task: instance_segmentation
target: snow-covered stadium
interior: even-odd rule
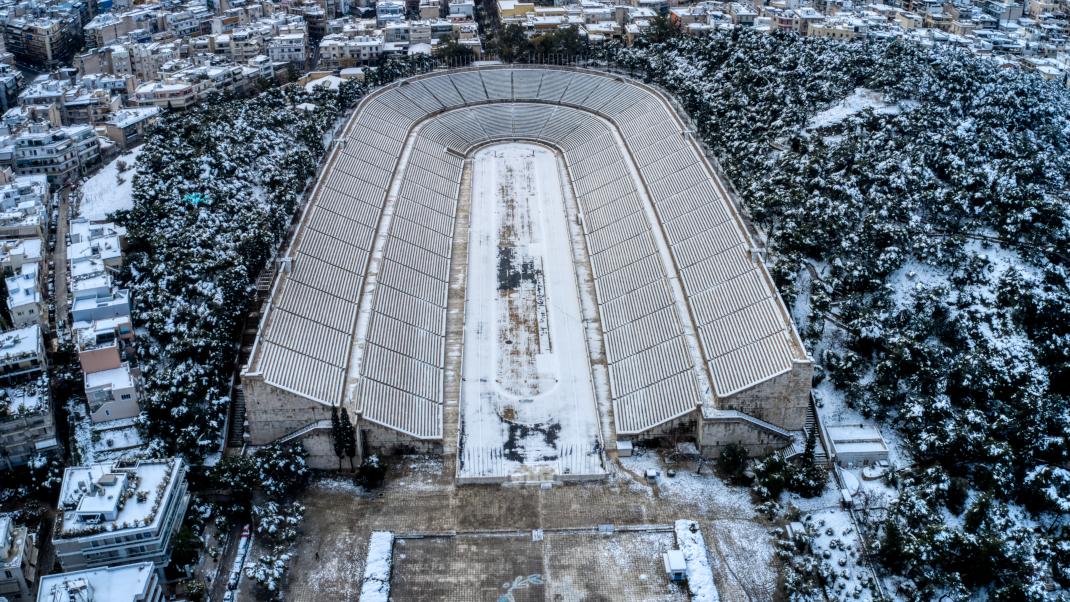
[[[434,73],[405,80],[367,95],[336,140],[278,270],[251,357],[242,375],[251,445],[301,440],[314,466],[332,468],[339,464],[331,443],[332,406],[345,407],[357,428],[361,452],[426,451],[454,458],[459,482],[596,478],[604,473],[603,452],[638,439],[693,440],[704,455],[715,456],[728,442],[744,443],[753,455],[797,446],[810,408],[811,362],[726,186],[669,100],[658,91],[623,77],[585,70],[541,67],[484,67]]]

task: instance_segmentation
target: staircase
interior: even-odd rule
[[[332,428],[332,424],[331,420],[321,420],[309,424],[297,430],[287,434],[279,438],[276,443],[281,444],[300,439],[305,435],[316,430],[328,430]]]
[[[233,388],[233,394],[230,409],[229,429],[227,437],[227,444],[231,447],[241,447],[244,442],[245,422],[246,408],[243,390],[239,385]]]
[[[793,433],[778,426],[748,414],[734,410],[713,409],[705,411],[705,419],[710,420],[737,421],[745,422],[755,427],[769,432],[786,439],[790,439]]]
[[[816,429],[820,429],[819,418],[816,409],[816,405],[811,401],[806,414],[803,431],[801,433],[801,438],[795,437],[792,443],[785,450],[785,457],[789,459],[803,454],[805,451],[806,442],[812,432]],[[818,430],[817,445],[815,451],[815,462],[819,464],[828,464],[830,461],[825,444],[824,438]]]

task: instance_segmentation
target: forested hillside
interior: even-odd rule
[[[704,38],[676,37],[612,53],[617,64],[675,94],[693,118],[701,136],[735,184],[757,225],[766,233],[774,274],[826,379],[818,394],[839,398],[863,414],[896,426],[913,467],[901,476],[899,499],[871,525],[879,556],[892,588],[917,599],[960,598],[983,591],[997,600],[1043,598],[1046,587],[1070,585],[1070,473],[1065,468],[1070,450],[1070,293],[1066,284],[1070,234],[1070,101],[1067,89],[953,49],[928,49],[897,41],[846,42],[737,30]]]
[[[141,152],[133,185],[133,209],[116,217],[129,231],[130,286],[135,302],[134,321],[147,345],[141,350],[145,395],[142,400],[142,423],[156,452],[198,459],[219,448],[242,323],[253,299],[253,283],[278,246],[325,149],[326,138],[339,119],[362,95],[366,84],[350,82],[333,91],[321,87],[311,91],[294,85],[270,89],[252,98],[214,98],[183,112],[168,112],[158,123]],[[367,85],[377,85],[430,68],[430,61],[420,59],[391,61],[368,73]]]

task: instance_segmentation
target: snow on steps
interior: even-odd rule
[[[558,449],[558,459],[525,464],[517,468],[514,462],[507,460],[502,449],[495,447],[466,447],[460,450],[460,465],[457,476],[458,483],[499,483],[510,482],[516,484],[524,483],[547,482],[555,480],[591,480],[605,478],[606,474],[601,453],[592,450],[580,449],[574,446],[568,446]]]
[[[831,461],[827,450],[826,435],[815,405],[811,398],[804,425],[804,429],[801,433],[801,437],[795,437],[784,453],[785,459],[791,459],[805,452],[806,441],[813,430],[818,429],[817,445],[815,451],[815,461],[819,464],[829,464]]]
[[[709,420],[719,420],[742,421],[780,436],[786,439],[792,438],[792,433],[778,426],[745,413],[734,410],[730,410],[714,409],[705,411],[705,418]]]
[[[239,386],[234,388],[233,398],[230,408],[231,413],[228,426],[227,440],[227,444],[232,447],[240,447],[244,442],[244,438],[246,419],[246,407],[243,389]]]
[[[309,424],[278,439],[277,443],[281,444],[296,440],[313,431],[318,430],[329,430],[332,426],[331,421],[326,419]]]

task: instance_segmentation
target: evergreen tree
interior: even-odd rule
[[[357,452],[356,445],[356,432],[344,405],[341,412],[341,434],[343,442],[343,452],[349,459],[351,467],[351,471],[355,470],[354,461]]]
[[[331,429],[331,437],[334,451],[339,460],[339,470],[341,470],[343,458],[346,453],[346,435],[344,430],[342,421],[339,415],[338,406],[332,406]]]

